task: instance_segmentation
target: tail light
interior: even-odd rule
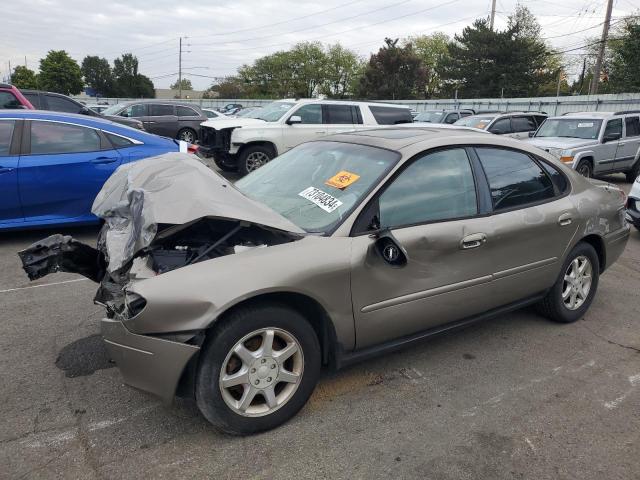
[[[187,148],[187,152],[193,154],[197,154],[199,147],[198,145],[190,144],[188,144]]]

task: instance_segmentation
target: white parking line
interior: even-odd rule
[[[0,290],[0,294],[23,290],[27,289],[31,289],[44,287],[65,284],[79,282],[89,280],[86,278],[80,278],[82,279],[77,279],[50,283],[30,286],[22,287]]]

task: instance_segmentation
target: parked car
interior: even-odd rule
[[[528,138],[530,132],[534,132],[543,121],[547,118],[547,114],[540,112],[506,112],[502,113],[492,113],[468,116],[455,122],[454,125],[465,126],[487,130],[492,133],[522,139]]]
[[[209,120],[214,119],[222,119],[227,118],[227,116],[213,109],[207,108],[203,108],[201,109],[205,115]]]
[[[21,93],[19,89],[12,85],[3,83],[0,83],[0,109],[34,109],[34,107],[25,96]]]
[[[101,113],[109,107],[108,105],[94,104],[87,104],[86,107],[98,113]]]
[[[135,119],[141,121],[148,132],[167,137],[174,138],[193,144],[199,140],[201,132],[200,124],[209,119],[197,105],[187,102],[156,100],[137,100],[117,104],[106,109],[103,114]]]
[[[237,118],[224,121],[205,122],[202,126],[202,136],[201,143],[203,153],[212,155],[217,166],[225,171],[238,171],[243,175],[260,167],[274,158],[301,143],[335,133],[368,128],[379,125],[389,125],[413,122],[409,108],[401,105],[367,102],[324,100],[292,100],[275,101],[263,108],[252,118]]]
[[[234,103],[230,103],[219,109],[220,112],[226,114],[226,115],[230,115],[243,108],[243,104]]]
[[[0,111],[0,231],[5,229],[78,223],[93,223],[99,220],[89,212],[92,202],[105,181],[119,165],[168,152],[179,151],[181,147],[179,143],[118,124],[89,116],[29,110]],[[182,143],[182,150],[187,150],[187,145]]]
[[[48,92],[36,90],[22,89],[22,93],[32,104],[37,110],[43,110],[86,115],[120,123],[124,125],[142,130],[144,129],[142,123],[136,120],[110,116],[91,109],[85,105],[65,95],[53,92]]]
[[[628,182],[633,182],[640,173],[640,111],[630,112],[622,111],[620,112],[578,112],[547,119],[529,141],[533,144],[550,153],[563,162],[571,166],[584,176],[589,177],[611,173],[624,172]]]
[[[534,146],[512,139],[461,129],[389,128],[334,135],[297,146],[233,185],[200,163],[183,157],[152,159],[124,167],[108,180],[93,207],[107,222],[96,249],[62,236],[46,238],[19,254],[31,280],[60,269],[79,272],[102,283],[95,301],[107,306],[108,318],[101,322],[102,336],[126,383],[172,401],[177,388],[194,396],[201,412],[211,423],[231,434],[248,434],[276,427],[296,414],[311,395],[323,365],[341,367],[495,315],[535,303],[550,320],[566,323],[581,319],[594,299],[600,275],[616,261],[626,245],[630,227],[623,219],[624,193],[613,185],[584,178]],[[183,202],[185,190],[190,192],[189,202]]]
[[[418,113],[414,118],[414,122],[419,122],[441,124],[452,124],[462,118],[474,115],[474,111],[470,110],[429,110]]]
[[[260,113],[263,107],[259,106],[254,106],[250,107],[247,107],[243,108],[236,113],[234,117],[247,118],[256,118]]]
[[[634,225],[636,229],[640,230],[640,176],[638,176],[633,184],[627,199],[627,205],[626,218],[630,223]]]

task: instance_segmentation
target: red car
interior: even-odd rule
[[[34,109],[34,107],[24,95],[14,86],[8,84],[0,83],[0,109],[15,109],[19,108],[26,109]]]

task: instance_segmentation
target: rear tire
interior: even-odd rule
[[[238,170],[237,165],[230,165],[223,162],[217,159],[214,154],[213,158],[215,165],[221,170],[225,172],[237,172]]]
[[[640,160],[638,160],[634,165],[631,170],[625,173],[626,181],[629,183],[633,183],[640,174]]]
[[[179,140],[181,140],[191,144],[194,144],[198,139],[197,133],[192,129],[190,128],[184,128],[180,130],[179,130],[176,137]]]
[[[592,302],[597,290],[600,270],[599,258],[594,248],[586,242],[580,242],[571,251],[564,262],[557,280],[544,299],[537,304],[537,308],[540,313],[551,320],[562,323],[572,323],[579,319],[585,314]],[[590,270],[589,278],[572,274],[582,268],[586,271]],[[573,298],[577,301],[572,305]],[[588,281],[588,289],[585,288]]]
[[[276,155],[272,147],[264,145],[255,145],[247,147],[241,151],[238,157],[238,170],[243,176],[259,168],[273,159]]]
[[[200,354],[195,387],[197,405],[206,419],[219,429],[229,434],[246,435],[275,428],[293,417],[304,405],[312,393],[319,378],[321,363],[321,353],[318,339],[313,328],[299,312],[277,303],[266,303],[259,306],[238,309],[213,328],[207,338]]]
[[[593,168],[591,164],[588,160],[581,160],[577,166],[576,171],[586,178],[592,178],[593,176]]]

